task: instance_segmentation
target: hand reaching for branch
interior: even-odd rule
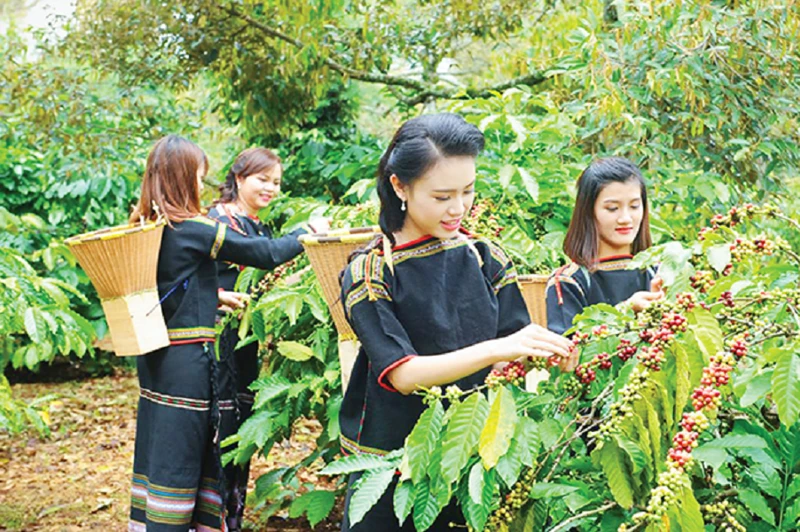
[[[222,312],[229,313],[235,310],[240,310],[244,308],[250,300],[250,296],[248,294],[236,292],[221,290],[218,294],[219,308]]]

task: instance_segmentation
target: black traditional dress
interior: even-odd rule
[[[221,442],[236,433],[244,421],[251,416],[254,394],[248,387],[257,379],[259,372],[258,343],[254,342],[239,349],[234,349],[239,340],[237,327],[227,326],[220,335],[218,349],[219,359],[220,431],[219,438]],[[230,462],[224,469],[224,490],[227,529],[232,532],[241,530],[249,471],[249,463],[237,465]],[[230,229],[246,236],[272,238],[272,234],[259,219],[244,215],[234,214],[220,204],[209,210],[209,217],[226,224]],[[300,229],[272,241],[274,246],[287,261],[302,253],[302,246],[297,239],[306,230]],[[243,267],[235,263],[218,261],[219,289],[233,292],[238,275]]]
[[[632,255],[618,255],[600,259],[595,270],[591,272],[586,268],[574,263],[569,264],[558,269],[552,274],[547,284],[546,295],[548,328],[552,331],[561,334],[571,328],[574,317],[586,307],[600,303],[615,305],[626,300],[638,291],[649,291],[651,282],[655,274],[651,268],[643,270],[630,270],[626,269],[631,262]]]
[[[166,227],[162,240],[157,271],[158,290],[171,344],[167,347],[137,358],[140,393],[138,406],[129,532],[185,532],[191,529],[201,532],[225,531],[219,448],[219,417],[218,367],[212,344],[215,339],[214,323],[218,297],[217,259],[269,269],[289,259],[294,250],[283,249],[270,239],[243,236],[206,217],[198,217]]]
[[[485,341],[509,335],[529,324],[530,318],[516,282],[516,271],[504,253],[493,244],[464,235],[448,240],[426,237],[392,248],[393,273],[379,249],[360,255],[347,267],[343,278],[342,299],[347,317],[361,344],[340,412],[341,446],[345,454],[364,453],[381,455],[401,447],[425,407],[420,396],[398,394],[387,378],[389,372],[414,357],[447,353]],[[413,530],[411,519],[399,528],[392,507],[393,485],[360,523],[351,528],[346,517],[343,523],[343,530],[376,531]],[[491,368],[487,368],[453,383],[466,390],[482,384]],[[446,530],[449,521],[465,522],[456,508],[449,507],[430,530]],[[350,489],[344,515],[348,512]]]

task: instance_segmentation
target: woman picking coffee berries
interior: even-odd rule
[[[384,454],[401,447],[425,408],[421,396],[411,394],[420,388],[454,384],[464,391],[483,384],[493,364],[513,361],[521,357],[561,357],[562,369],[571,370],[575,362],[570,341],[530,322],[512,264],[501,249],[460,229],[462,220],[473,204],[476,175],[475,159],[485,144],[481,131],[454,113],[416,117],[401,125],[379,164],[377,186],[381,203],[380,222],[383,236],[354,258],[343,273],[342,300],[348,320],[362,342],[340,412],[342,450],[346,453]],[[390,487],[359,524],[351,526],[348,516],[352,486],[361,473],[350,476],[343,530],[414,530],[410,520],[399,528],[392,506],[394,486]],[[448,523],[465,523],[456,505],[448,506],[430,530],[449,530]]]
[[[586,307],[599,303],[615,304],[626,303],[638,312],[663,296],[662,283],[653,270],[627,270],[633,255],[650,247],[651,241],[646,187],[640,169],[626,158],[612,157],[593,161],[578,178],[576,204],[563,246],[565,254],[571,259],[571,263],[556,270],[549,280],[546,292],[548,329],[561,334],[571,328],[574,317]]]
[[[259,211],[266,206],[279,194],[282,180],[282,166],[279,157],[266,148],[254,147],[245,150],[238,155],[220,188],[221,196],[219,202],[209,211],[208,216],[227,225],[231,231],[250,237],[266,237],[271,239],[275,256],[274,271],[280,270],[282,266],[302,252],[302,247],[298,240],[299,235],[306,233],[306,229],[300,229],[279,238],[274,238],[258,217]],[[254,342],[237,350],[233,350],[238,342],[238,328],[229,324],[219,336],[219,392],[222,403],[219,441],[238,432],[239,427],[250,417],[254,396],[249,387],[259,375],[258,343]],[[227,530],[236,532],[241,529],[250,464],[237,465],[230,463],[224,469]],[[247,294],[234,292],[235,283],[243,266],[228,262],[218,262],[219,276],[219,299],[221,312],[242,309],[248,300]],[[327,222],[321,220],[313,224],[315,230],[327,230]]]

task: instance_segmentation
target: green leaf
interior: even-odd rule
[[[329,464],[320,471],[320,474],[327,475],[339,475],[348,474],[360,471],[383,469],[394,469],[394,461],[384,457],[366,454],[356,454],[341,458]]]
[[[444,478],[450,483],[455,482],[458,478],[461,470],[467,463],[471,455],[475,452],[489,408],[486,398],[480,393],[474,393],[455,407],[448,423],[442,445],[442,452],[441,471]]]
[[[267,411],[261,411],[253,415],[244,422],[239,430],[239,434],[243,443],[255,443],[259,448],[263,448],[272,435],[273,425],[272,420],[274,413]]]
[[[717,321],[711,313],[698,305],[688,314],[687,318],[689,325],[689,329],[693,334],[707,361],[709,357],[715,355],[723,349],[723,334]]]
[[[748,488],[746,488],[739,490],[738,495],[740,500],[748,509],[751,513],[759,517],[770,524],[775,526],[775,516],[773,512],[770,508],[766,500],[760,493]]]
[[[45,342],[47,326],[40,310],[34,307],[29,307],[24,314],[24,322],[26,333],[34,343],[40,344]]]
[[[414,488],[412,481],[406,481],[401,483],[396,487],[393,498],[394,509],[398,522],[401,527],[410,513],[414,502],[412,497]]]
[[[749,469],[749,476],[763,492],[780,500],[782,490],[781,478],[776,469],[760,462],[754,462]]]
[[[321,490],[315,490],[304,494],[294,500],[291,505],[289,511],[290,517],[295,518],[306,513],[311,526],[315,526],[328,516],[334,505],[336,498],[336,493],[331,491]]]
[[[630,509],[633,504],[633,488],[630,482],[630,473],[625,465],[624,455],[614,441],[606,441],[600,449],[594,451],[593,455],[597,455],[597,458],[607,478],[610,489],[614,498],[619,505],[626,509]]]
[[[515,428],[517,418],[516,405],[512,393],[505,387],[500,387],[495,395],[484,427],[480,435],[479,446],[479,452],[484,466],[487,470],[496,466],[500,458],[508,451]]]
[[[681,524],[682,530],[686,532],[693,531],[700,531],[704,530],[704,522],[699,503],[696,499],[692,489],[683,487],[680,491],[678,501],[678,514]]]
[[[535,483],[531,488],[529,496],[532,499],[555,498],[562,497],[578,490],[578,487],[563,484],[553,483]]]
[[[539,187],[538,183],[525,168],[521,167],[516,167],[522,179],[523,184],[526,190],[534,203],[538,202],[539,194]]]
[[[481,466],[480,462],[476,462],[471,469],[468,479],[468,492],[470,497],[475,504],[481,504],[482,494],[484,487],[484,472]]]
[[[682,413],[690,395],[691,389],[691,379],[689,358],[686,349],[679,343],[675,343],[673,349],[675,357],[676,371],[675,409],[675,418],[678,419],[682,416]]]
[[[746,408],[765,396],[772,389],[772,377],[774,372],[772,368],[768,368],[761,373],[755,376],[748,382],[745,390],[740,400],[740,406]]]
[[[706,256],[710,265],[720,274],[731,262],[731,253],[729,244],[721,244],[710,247],[706,252]]]
[[[292,384],[286,378],[279,375],[272,375],[272,376],[262,379],[256,381],[250,385],[250,389],[257,392],[254,404],[253,409],[257,410],[261,408],[271,400],[279,397],[286,393],[291,388]]]
[[[369,470],[365,472],[361,478],[357,481],[357,485],[350,499],[349,512],[350,524],[352,526],[360,522],[366,514],[378,501],[383,495],[388,488],[394,478],[395,474],[393,467],[392,469],[376,470]]]
[[[436,442],[440,435],[444,417],[444,411],[441,401],[437,400],[428,407],[422,414],[407,438],[405,446],[408,457],[412,480],[416,483],[420,482],[425,476],[429,461],[436,445]]]
[[[792,504],[787,506],[783,518],[783,529],[788,530],[792,530],[797,529],[798,521],[800,518],[800,498],[797,498]]]
[[[310,360],[314,355],[312,349],[304,345],[294,341],[282,341],[277,344],[277,349],[278,353],[288,359],[300,362]]]
[[[647,459],[644,453],[637,443],[619,435],[615,437],[620,449],[624,450],[630,459],[633,465],[633,469],[632,473],[635,475],[647,467]]]
[[[800,414],[800,357],[795,353],[796,349],[787,349],[779,355],[772,378],[773,391],[772,396],[777,406],[779,418],[784,425],[791,426],[797,421]]]
[[[413,522],[416,529],[421,532],[428,529],[435,521],[440,511],[439,505],[435,493],[432,493],[427,480],[415,485],[413,516]]]

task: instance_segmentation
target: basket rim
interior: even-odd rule
[[[149,231],[160,228],[166,225],[166,220],[150,221],[143,223],[137,223],[120,225],[101,229],[85,233],[68,238],[63,242],[69,246],[74,246],[93,241],[114,239],[136,233]]]
[[[522,275],[518,275],[517,279],[520,281],[530,281],[539,282],[548,280],[551,274],[524,274]]]
[[[305,245],[315,245],[329,243],[351,243],[364,241],[368,241],[381,231],[379,226],[368,226],[364,227],[338,229],[326,232],[304,234],[299,236],[299,241]]]

